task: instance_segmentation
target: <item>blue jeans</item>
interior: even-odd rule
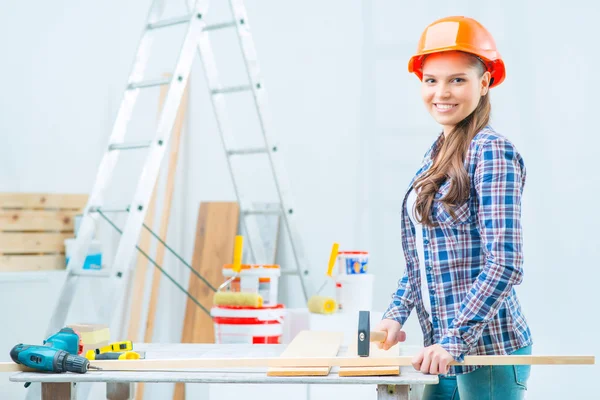
[[[483,366],[472,372],[452,377],[439,376],[439,385],[426,385],[422,400],[490,400],[494,399],[511,400],[520,400],[524,398],[531,369],[530,365],[511,365],[507,366]],[[514,351],[514,355],[531,355],[531,346]]]

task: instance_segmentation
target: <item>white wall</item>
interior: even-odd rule
[[[536,342],[534,351],[539,354],[598,354],[596,311],[589,306],[597,278],[597,214],[585,202],[597,195],[592,153],[599,145],[590,116],[598,85],[590,67],[599,61],[594,52],[593,17],[600,9],[582,1],[533,3],[507,2],[497,6],[471,1],[401,3],[390,1],[269,2],[247,1],[249,17],[270,100],[273,128],[278,131],[300,217],[300,226],[314,283],[321,280],[332,241],[339,241],[343,247],[368,249],[372,255],[371,269],[376,275],[375,309],[384,309],[404,266],[400,242],[399,209],[403,193],[422,155],[439,130],[420,103],[418,81],[405,70],[423,27],[438,17],[462,13],[479,19],[492,31],[507,64],[507,81],[492,91],[493,126],[513,140],[525,158],[528,173],[523,212],[525,235],[525,282],[518,290]],[[34,13],[30,4],[13,2],[2,6],[0,29],[3,51],[0,73],[6,78],[0,97],[0,131],[6,145],[0,147],[0,191],[89,192],[114,118],[149,4],[149,0],[133,2],[106,1],[93,6],[72,2],[37,2]],[[191,259],[199,201],[234,199],[206,90],[199,59],[192,70],[191,99],[168,238],[187,260]],[[3,306],[2,315],[10,328],[0,332],[0,359],[9,360],[8,351],[16,342],[41,343],[60,277],[43,275],[41,280],[0,283],[0,295],[4,305],[19,297],[21,308]],[[597,367],[535,367],[531,380],[529,399],[590,398],[593,379],[600,371]],[[161,325],[154,338],[160,342],[179,341],[185,298],[169,281],[163,281],[159,314]],[[156,116],[156,90],[143,98],[131,124],[136,139],[150,133]],[[224,52],[231,37],[217,36],[214,51],[227,79],[236,84],[241,78],[237,60]],[[159,41],[150,76],[167,71],[178,48]],[[94,319],[97,306],[81,295],[71,319]],[[113,189],[115,203],[125,203],[130,174],[124,173]],[[241,101],[233,103],[234,128],[250,126]],[[0,389],[16,399],[24,390],[3,376]],[[186,271],[169,256],[165,266],[186,285]],[[406,326],[411,344],[421,340],[414,316]],[[300,306],[297,285],[289,285],[289,307]],[[224,11],[217,4],[209,15],[220,21]],[[182,0],[167,11],[178,16],[184,9]],[[86,287],[96,294],[102,294],[102,287]],[[581,218],[575,211],[590,209]]]

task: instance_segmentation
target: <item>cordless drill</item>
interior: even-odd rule
[[[66,327],[44,341],[44,345],[33,345],[19,344],[13,347],[10,352],[10,356],[15,363],[24,365],[31,368],[43,371],[59,373],[65,372],[86,373],[90,368],[95,369],[86,358],[78,355],[83,349],[79,335],[71,328]]]

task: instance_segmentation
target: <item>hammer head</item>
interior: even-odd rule
[[[359,311],[358,333],[357,342],[357,355],[361,357],[368,357],[370,350],[370,311]]]

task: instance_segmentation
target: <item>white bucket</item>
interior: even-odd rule
[[[231,290],[252,293],[258,293],[263,299],[263,303],[265,306],[278,304],[278,280],[281,273],[279,265],[249,265],[245,264],[241,266],[240,274],[240,278],[235,279],[231,284]],[[228,278],[234,275],[231,264],[228,264],[223,267],[223,275]]]
[[[220,344],[282,344],[283,324],[282,324],[285,311],[283,304],[274,306],[259,308],[227,306],[215,306],[211,308],[211,315],[213,319],[215,334],[215,343]]]
[[[340,251],[337,256],[338,266],[338,273],[350,275],[355,274],[364,274],[368,272],[368,268],[369,254],[367,251]]]
[[[365,273],[366,274],[338,275],[336,278],[336,299],[339,311],[348,311],[352,312],[361,310],[370,311],[372,307],[373,295],[374,275]]]

